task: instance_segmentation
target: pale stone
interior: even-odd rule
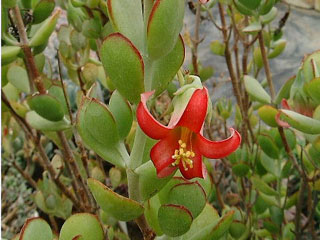
[[[320,11],[320,0],[315,0],[314,6],[317,11]]]
[[[318,1],[319,3],[319,0],[285,0],[288,4],[298,7],[304,8],[306,9],[310,9],[314,8],[315,3],[314,2],[314,1]]]

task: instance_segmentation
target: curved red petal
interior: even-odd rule
[[[281,113],[281,111],[280,111],[276,114],[275,119],[278,125],[284,128],[289,128],[290,126],[290,124],[280,119]]]
[[[152,161],[156,168],[158,177],[162,178],[167,176],[177,169],[177,167],[173,167],[171,164],[175,161],[172,159],[172,155],[173,155],[175,150],[179,148],[178,139],[179,141],[179,136],[176,131],[172,131],[168,136],[162,139],[156,144],[155,144],[151,150],[150,155]]]
[[[206,169],[206,168],[202,161],[202,156],[200,151],[196,146],[192,149],[195,154],[195,157],[191,158],[193,161],[193,168],[190,168],[189,166],[188,170],[185,170],[183,166],[182,162],[180,162],[179,167],[180,171],[184,177],[184,178],[189,179],[200,177],[198,178],[203,178],[205,177],[207,172]]]
[[[284,109],[291,110],[291,109],[286,99],[282,99],[281,102],[281,104]]]
[[[147,107],[146,103],[149,98],[149,97],[153,95],[154,91],[150,91],[152,92],[146,92],[142,94],[141,95],[141,101],[138,106],[136,112],[137,120],[141,129],[143,130],[143,132],[151,138],[156,139],[161,139],[165,137],[169,134],[172,129],[172,128],[167,127],[158,122],[150,113]]]
[[[208,91],[205,87],[202,89],[197,89],[193,94],[185,110],[178,123],[177,122],[177,126],[181,126],[189,128],[191,130],[196,133],[199,133],[202,127],[207,113],[208,99]]]
[[[227,156],[236,150],[239,146],[241,142],[241,137],[239,133],[235,130],[232,128],[230,128],[231,136],[228,138],[224,140],[218,141],[211,141],[207,139],[199,134],[198,133],[195,140],[195,144],[199,149],[202,154],[203,155],[209,158],[213,158],[215,159],[222,158]]]

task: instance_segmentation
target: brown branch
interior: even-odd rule
[[[89,203],[90,195],[91,195],[87,185],[86,184],[83,177],[81,176],[79,168],[76,162],[71,149],[69,145],[65,135],[63,131],[58,131],[57,134],[59,138],[63,148],[64,158],[69,167],[73,177],[74,177],[75,183],[81,195],[83,200],[85,201],[85,205],[90,208],[91,208],[90,211],[93,211],[94,207]]]
[[[51,178],[60,189],[73,203],[76,209],[86,212],[86,208],[82,205],[71,191],[61,182],[59,177],[57,176],[55,171],[48,157],[45,152],[40,140],[39,139],[36,143],[40,156],[40,162],[43,167],[47,170]]]
[[[37,183],[33,180],[31,176],[21,168],[13,161],[12,164],[13,167],[16,168],[16,169],[23,177],[34,189],[37,189],[38,188]]]
[[[266,52],[265,47],[262,31],[261,30],[258,34],[258,37],[261,53],[264,65],[264,67],[268,84],[270,91],[272,102],[275,98],[275,90],[273,85],[271,73],[269,63]]]
[[[194,73],[195,75],[199,75],[198,60],[198,46],[200,42],[199,39],[199,29],[201,20],[200,17],[201,4],[199,3],[197,3],[196,12],[196,17],[195,28],[194,39],[191,39],[192,43],[192,61]]]
[[[143,235],[144,240],[151,240],[155,239],[156,235],[153,231],[154,230],[150,229],[147,223],[144,215],[141,215],[140,217],[135,220],[135,221],[139,227]]]
[[[68,100],[67,94],[66,91],[63,80],[62,74],[61,63],[60,57],[60,53],[57,49],[58,66],[58,68],[61,84],[61,88],[62,86],[64,96],[67,106],[69,116],[71,123],[72,126],[73,124],[73,120],[72,113],[69,101]]]
[[[34,83],[39,93],[44,94],[46,93],[46,90],[39,72],[36,66],[33,55],[32,54],[31,48],[29,46],[28,40],[21,14],[18,5],[11,9],[16,20],[16,25],[19,33],[20,39],[21,49],[23,50],[24,54],[24,58],[28,73],[31,78],[31,82]],[[30,84],[31,89],[33,88],[33,84]]]

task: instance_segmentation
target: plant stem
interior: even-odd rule
[[[266,52],[265,47],[262,31],[261,30],[258,34],[258,37],[261,53],[264,65],[264,67],[268,84],[270,91],[272,101],[274,101],[275,97],[275,90],[273,85],[271,73],[269,63]]]
[[[79,168],[76,162],[71,149],[69,145],[65,135],[63,131],[58,131],[57,134],[59,138],[62,145],[64,154],[64,158],[70,169],[71,174],[73,177],[75,181],[75,183],[79,191],[82,198],[85,202],[85,205],[90,208],[94,208],[93,201],[93,199],[87,186],[82,176],[81,176]],[[91,211],[94,209],[90,209]],[[89,202],[90,199],[90,204]]]
[[[24,53],[24,58],[27,69],[29,76],[31,79],[30,86],[32,90],[33,88],[33,84],[31,83],[34,83],[36,87],[40,94],[45,94],[46,90],[43,83],[40,75],[37,69],[32,53],[31,49],[29,46],[28,40],[21,14],[18,5],[16,5],[13,9],[12,7],[13,14],[16,20],[16,23],[20,38],[20,41],[21,47]]]
[[[200,2],[197,2],[196,9],[196,15],[195,28],[194,39],[190,39],[192,40],[192,62],[194,73],[195,75],[199,75],[198,60],[198,46],[200,42],[199,37],[199,29],[201,20],[200,9],[201,11],[201,6]]]

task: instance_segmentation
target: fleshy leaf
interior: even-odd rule
[[[42,117],[50,121],[52,121],[56,122],[62,120],[64,116],[64,111],[62,106],[58,100],[54,97],[50,95],[46,94],[36,94],[38,95],[33,95],[28,101],[29,107]]]
[[[256,100],[262,103],[269,104],[271,103],[271,98],[267,92],[266,92],[258,81],[250,76],[246,75],[244,77],[244,81],[245,87],[249,95]]]
[[[21,48],[17,46],[2,46],[1,49],[1,64],[4,65],[9,63],[13,61],[17,58],[17,56],[20,52]]]
[[[104,238],[104,232],[102,227],[97,217],[97,216],[87,213],[77,213],[68,218],[63,225],[61,229],[59,239],[63,240],[82,239],[78,237],[80,236],[86,240],[103,240]]]
[[[276,191],[261,179],[255,176],[254,176],[250,178],[254,187],[261,192],[269,196],[277,196],[278,194],[278,192]]]
[[[274,43],[274,47],[272,51],[268,54],[268,58],[270,58],[271,59],[276,57],[280,55],[284,50],[286,46],[287,41],[283,39],[282,39],[278,40],[278,41]]]
[[[207,203],[205,207],[201,213],[192,223],[190,230],[186,233],[180,237],[179,237],[174,240],[200,240],[207,239],[208,235],[200,236],[201,237],[198,236],[201,231],[201,229],[205,227],[207,224],[217,220],[220,218],[218,213],[216,209],[214,209],[211,205]]]
[[[261,23],[259,22],[254,22],[252,23],[248,26],[243,29],[242,31],[246,33],[256,33],[260,31],[261,31],[262,27]]]
[[[91,99],[86,97],[83,97],[82,103],[78,112],[77,118],[77,122],[76,126],[82,139],[87,146],[93,150],[104,159],[119,167],[124,167],[127,154],[125,148],[123,144],[119,142],[119,138],[118,133],[116,122],[113,116],[107,107],[102,103],[95,99]]]
[[[151,11],[148,22],[147,31],[147,39],[148,51],[150,58],[157,59],[166,55],[173,49],[176,44],[178,37],[183,25],[184,10],[185,10],[184,0],[156,0]]]
[[[146,200],[150,198],[162,189],[167,183],[171,178],[173,174],[170,176],[163,178],[158,178],[156,171],[156,169],[153,164],[152,161],[149,161],[137,168],[135,171],[139,176],[139,184],[140,194],[142,198],[142,200]]]
[[[243,4],[243,5],[249,9],[254,10],[258,8],[260,4],[261,0],[239,0],[239,2]]]
[[[161,229],[167,235],[173,237],[179,236],[187,232],[190,228],[193,219],[191,213],[185,207],[177,205],[169,204],[167,205],[162,205],[159,210],[158,213],[159,224]]]
[[[320,121],[306,116],[290,110],[286,110],[282,109],[281,112],[281,119],[282,119],[287,122],[294,128],[305,133],[314,134],[320,134]]]
[[[27,220],[21,230],[19,240],[45,240],[52,239],[53,237],[52,231],[49,225],[44,219],[37,217],[33,218],[31,218]]]
[[[258,138],[258,142],[263,151],[270,157],[274,159],[277,159],[279,156],[279,150],[274,142],[274,141],[270,136],[266,135],[259,135]]]
[[[53,0],[40,0],[34,8],[33,11],[33,23],[36,24],[37,24],[43,21],[48,17],[49,17],[52,12],[54,9],[55,5],[55,1]]]
[[[133,120],[133,115],[131,107],[129,102],[122,97],[118,91],[114,91],[112,95],[109,102],[109,108],[113,115],[115,119],[120,139],[124,139],[128,134],[131,128]]]
[[[172,204],[179,205],[186,207],[191,213],[193,218],[195,219],[201,212],[205,206],[206,202],[206,195],[203,189],[198,182],[191,182],[189,183],[184,183],[178,184],[171,188],[169,192],[168,201],[168,203]]]
[[[278,112],[278,110],[273,107],[269,105],[264,105],[258,109],[258,113],[259,117],[263,120],[263,122],[272,127],[277,127],[278,125],[275,119],[276,116]]]
[[[62,131],[70,128],[71,126],[69,121],[65,118],[61,119],[63,120],[53,122],[46,119],[37,114],[35,111],[31,111],[26,114],[26,120],[30,125],[32,127],[38,130],[45,131]]]
[[[158,95],[164,91],[172,80],[183,63],[185,56],[185,50],[183,40],[180,34],[178,40],[172,51],[167,55],[155,61],[152,66],[152,85],[151,90],[155,89],[156,90],[155,95]]]
[[[35,33],[30,40],[29,44],[31,48],[32,47],[36,47],[46,43],[54,30],[61,11],[59,10],[58,10],[49,18],[43,22],[41,26],[37,29]]]
[[[140,0],[124,0],[120,1],[116,0],[107,0],[108,8],[108,14],[110,19],[112,23],[113,29],[118,32],[119,32],[131,40],[136,47],[141,50],[143,46],[144,26],[142,15],[142,6]]]
[[[103,42],[100,51],[101,59],[106,72],[109,76],[112,82],[121,94],[131,102],[138,103],[140,99],[140,95],[144,90],[144,65],[142,57],[137,49],[128,38],[119,33],[115,33],[109,35]]]
[[[295,80],[295,76],[291,77],[289,80],[288,79],[285,83],[281,88],[278,93],[275,101],[276,104],[280,104],[283,98],[284,99],[288,99],[290,97],[290,93],[291,87]]]
[[[89,178],[88,181],[88,185],[95,199],[98,204],[106,213],[110,214],[117,219],[123,221],[130,221],[138,217],[143,214],[144,210],[143,206],[137,202],[130,199],[122,196],[114,192],[103,184],[95,179]]]
[[[308,94],[313,100],[317,102],[317,104],[320,104],[320,77],[316,78],[315,78],[309,82],[305,84],[304,88]]]
[[[10,83],[18,89],[26,93],[29,93],[30,91],[29,80],[27,72],[24,68],[21,67],[16,65],[11,65],[8,70],[7,74],[7,78]]]

